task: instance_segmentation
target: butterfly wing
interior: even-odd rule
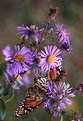
[[[19,117],[31,112],[32,111],[37,107],[43,103],[44,101],[45,100],[41,97],[42,98],[38,97],[36,98],[29,95],[23,100],[23,102],[22,103],[16,111],[15,110],[14,116],[15,116]]]
[[[53,70],[52,67],[49,72],[47,72],[46,76],[47,74],[47,79],[51,81],[55,81],[57,77],[57,70]]]

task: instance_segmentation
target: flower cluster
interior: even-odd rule
[[[75,93],[78,92],[82,92],[83,90],[83,83],[78,86],[73,88],[74,87],[71,88],[69,83],[67,84],[65,83],[64,78],[65,76],[66,78],[66,72],[62,68],[64,60],[62,56],[62,51],[66,50],[69,54],[72,50],[72,47],[70,43],[70,35],[67,31],[67,29],[63,28],[63,24],[54,23],[54,27],[52,23],[56,19],[57,15],[58,8],[56,9],[50,9],[49,17],[48,17],[47,21],[44,26],[39,29],[36,25],[26,26],[18,26],[17,28],[17,32],[21,37],[19,43],[20,44],[15,45],[13,51],[8,44],[3,50],[2,51],[2,52],[5,57],[6,68],[4,74],[4,75],[6,79],[5,83],[7,82],[13,90],[20,90],[21,85],[22,86],[29,85],[30,83],[29,74],[32,73],[34,74],[34,78],[36,78],[33,85],[34,86],[29,89],[33,88],[33,92],[29,92],[29,95],[25,101],[16,112],[16,116],[21,116],[28,112],[32,110],[37,106],[41,104],[42,103],[44,103],[44,108],[50,112],[52,114],[57,117],[57,116],[61,116],[61,112],[65,110],[66,109],[66,105],[64,104],[72,105],[72,101],[71,101],[70,97],[75,97]],[[47,43],[51,43],[46,45],[46,41],[50,41]],[[41,41],[45,41],[45,43],[43,42]]]
[[[63,45],[61,46],[70,53],[72,49],[69,39],[70,39],[69,36],[69,34],[66,29],[63,28],[63,25],[56,24],[56,25],[55,29],[58,35],[59,42]]]
[[[83,115],[82,115],[78,112],[72,112],[73,114],[71,119],[69,120],[72,121],[83,121]]]
[[[43,29],[42,27],[39,31],[38,27],[35,26],[37,25],[31,25],[30,27],[26,26],[27,27],[22,26],[24,27],[18,26],[17,28],[18,34],[19,34],[23,35],[21,37],[21,39],[28,39],[32,36],[34,40],[38,43],[39,39],[39,35],[43,30]]]
[[[64,81],[64,84],[61,80],[58,84],[48,82],[47,84],[48,90],[46,94],[45,95],[46,101],[44,102],[44,106],[45,108],[50,110],[51,108],[51,113],[55,114],[54,115],[54,116],[58,116],[61,112],[62,111],[66,109],[65,103],[67,103],[69,105],[73,104],[71,103],[73,102],[69,99],[67,98],[74,97],[75,97],[75,95],[73,91],[72,92],[72,88],[68,88],[70,87],[70,84],[66,84]]]

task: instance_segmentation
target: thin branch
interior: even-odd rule
[[[50,117],[49,121],[52,121],[53,112],[51,115],[50,113]]]

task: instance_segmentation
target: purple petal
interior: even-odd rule
[[[65,97],[64,99],[65,103],[67,103],[69,105],[73,104],[71,103],[73,102],[69,99]]]

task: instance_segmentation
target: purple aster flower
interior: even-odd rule
[[[57,84],[56,84],[53,82],[51,82],[47,83],[47,86],[48,90],[45,94],[45,99],[46,99],[44,103],[44,107],[48,109],[54,111],[51,113],[54,113],[54,116],[60,115],[58,114],[66,108],[65,104],[66,102],[69,106],[70,104],[71,106],[72,102],[69,98],[70,97],[74,97],[75,95],[73,91],[72,93],[72,88],[68,88],[71,86],[68,84],[66,86],[66,83],[61,81]]]
[[[43,28],[39,30],[37,26],[36,28],[36,25],[31,25],[30,27],[26,26],[27,27],[22,26],[24,27],[18,26],[17,28],[18,34],[19,34],[23,35],[21,37],[21,39],[26,38],[24,39],[29,39],[31,35],[32,35],[34,39],[38,44],[39,38],[40,31],[41,33],[43,30]]]
[[[62,61],[61,52],[59,48],[58,50],[56,46],[49,45],[51,46],[47,45],[49,46],[45,46],[44,48],[45,52],[41,50],[42,51],[38,53],[40,54],[38,54],[40,58],[39,59],[39,67],[41,67],[42,72],[46,72],[50,70],[50,68],[54,69],[55,71],[56,67],[60,67],[62,65]]]
[[[70,121],[83,121],[83,115],[82,115],[78,112],[74,112],[72,116],[72,120],[71,118]]]
[[[63,25],[56,24],[56,28],[55,28],[57,33],[58,33],[59,42],[62,44],[63,49],[67,50],[70,54],[72,50],[72,47],[69,40],[69,34],[66,29],[63,28]]]
[[[47,91],[45,95],[44,96],[45,100],[44,105],[45,108],[50,108],[52,106],[51,101],[51,100],[53,97],[52,92],[53,92],[52,88],[52,84],[51,81],[48,81],[46,85]]]
[[[16,69],[15,71],[12,67],[12,64],[7,64],[6,71],[7,75],[6,78],[8,80],[11,80],[8,78],[8,74],[14,81],[14,83],[12,80],[13,84],[12,84],[14,89],[16,82],[18,82],[21,86],[28,85],[30,83],[28,75],[28,70],[24,73],[23,74],[21,73],[19,74]]]
[[[58,38],[61,40],[59,42],[63,44],[64,43],[69,41],[69,34],[66,29],[63,28],[63,25],[56,24],[56,30],[58,34]]]
[[[39,76],[38,71],[38,69],[36,68],[32,68],[33,75],[34,74],[37,78]]]
[[[27,71],[30,67],[29,68],[28,64],[33,64],[32,60],[33,62],[33,56],[32,58],[31,52],[28,48],[24,46],[20,49],[20,47],[18,44],[16,47],[15,45],[15,49],[13,52],[10,47],[11,46],[6,46],[5,49],[2,50],[2,52],[5,56],[5,61],[6,59],[7,63],[12,64],[12,71],[13,69],[18,73],[22,73],[20,72]]]
[[[6,72],[3,73],[5,78],[5,84],[7,82],[12,84],[10,86],[15,90],[19,90],[20,89],[18,85],[19,84],[15,82],[17,81],[13,82],[13,81],[10,77],[8,73]]]

